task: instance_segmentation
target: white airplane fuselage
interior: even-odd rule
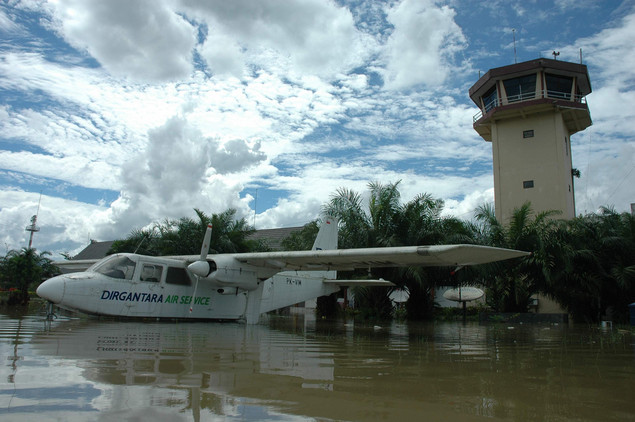
[[[170,319],[256,320],[260,314],[338,291],[340,287],[332,284],[323,284],[324,272],[282,272],[257,283],[256,288],[250,291],[204,279],[196,283],[196,277],[189,272],[184,262],[167,258],[130,254],[117,254],[100,261],[86,271],[57,276],[44,282],[37,290],[37,294],[59,307],[88,314],[128,318],[132,317]]]

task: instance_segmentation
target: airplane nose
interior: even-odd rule
[[[61,302],[63,298],[65,290],[65,276],[58,276],[47,280],[42,283],[36,290],[36,294],[44,299],[57,304]]]

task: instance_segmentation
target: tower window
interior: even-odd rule
[[[550,98],[559,98],[569,100],[571,99],[571,94],[573,83],[573,78],[568,76],[564,76],[551,74],[546,74],[545,79],[547,87],[547,96]]]
[[[533,180],[529,180],[527,181],[523,181],[523,188],[526,189],[533,188],[534,186],[534,182]]]
[[[523,131],[523,138],[530,138],[534,137],[534,130],[527,130]]]
[[[517,102],[535,98],[536,82],[536,73],[524,76],[505,80],[503,82],[507,96],[508,102]]]
[[[498,99],[496,85],[494,85],[483,95],[482,99],[485,111],[486,112],[497,106],[498,106]]]

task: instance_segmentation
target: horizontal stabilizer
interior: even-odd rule
[[[327,279],[323,280],[323,283],[336,285],[341,286],[395,286],[395,284],[389,281],[379,278],[381,279],[373,279],[351,280],[337,280]]]

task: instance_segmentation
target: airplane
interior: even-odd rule
[[[208,225],[199,255],[157,257],[126,253],[113,254],[100,260],[87,260],[55,262],[60,268],[77,272],[59,275],[45,281],[37,288],[36,294],[49,302],[49,316],[53,315],[54,306],[75,312],[100,316],[139,318],[200,320],[234,320],[252,324],[258,323],[261,314],[336,292],[343,286],[395,286],[390,282],[382,279],[372,280],[337,280],[337,271],[364,268],[420,266],[449,266],[457,268],[525,256],[530,253],[515,250],[474,245],[447,245],[338,249],[338,221],[327,216],[319,229],[312,250],[218,254],[209,254],[212,226]]]

